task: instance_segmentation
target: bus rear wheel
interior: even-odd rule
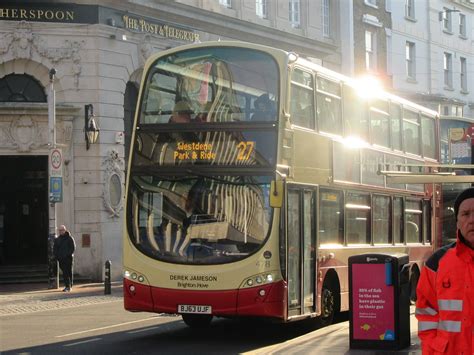
[[[182,318],[185,324],[192,328],[205,328],[209,327],[213,317],[212,315],[192,314],[182,314]]]

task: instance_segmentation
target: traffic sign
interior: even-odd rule
[[[63,200],[63,190],[62,177],[50,177],[50,202],[62,202]]]
[[[62,164],[63,160],[62,153],[61,149],[55,148],[50,151],[50,176],[58,177],[62,177]]]

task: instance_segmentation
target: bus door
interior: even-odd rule
[[[317,289],[316,280],[316,211],[317,191],[315,186],[309,186],[288,184],[286,204],[287,222],[286,234],[287,260],[288,300],[288,317],[296,316],[309,313],[314,313],[316,310]]]

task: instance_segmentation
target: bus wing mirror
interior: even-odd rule
[[[270,201],[270,206],[274,208],[281,208],[283,204],[283,181],[279,180],[281,181],[273,181],[271,182]]]

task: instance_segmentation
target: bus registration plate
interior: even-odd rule
[[[212,312],[212,307],[208,305],[178,305],[178,313],[182,313],[201,314],[211,314]]]

